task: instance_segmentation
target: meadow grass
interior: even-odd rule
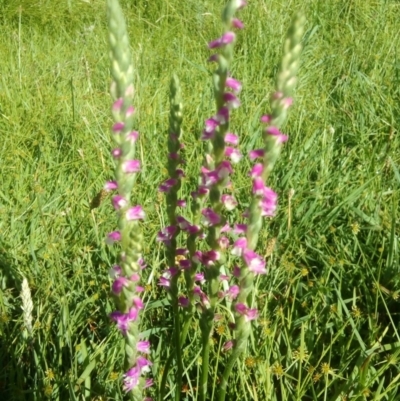
[[[261,145],[260,116],[267,112],[281,53],[283,39],[293,13],[301,8],[307,19],[303,54],[294,106],[284,130],[290,138],[268,184],[279,193],[279,213],[263,227],[260,251],[268,260],[269,274],[258,278],[255,294],[260,311],[245,355],[236,366],[228,393],[229,400],[397,400],[399,396],[400,313],[399,212],[400,30],[400,4],[396,1],[274,1],[252,0],[241,16],[247,28],[239,34],[232,72],[243,82],[242,106],[234,115],[230,126],[240,135],[243,152]],[[105,5],[103,1],[54,0],[40,3],[15,0],[0,4],[0,172],[0,392],[5,400],[123,400],[120,382],[123,359],[123,341],[107,315],[113,310],[108,269],[115,261],[115,253],[104,245],[104,237],[116,226],[110,201],[100,193],[105,181],[112,177],[110,125],[110,82]],[[146,211],[145,237],[146,287],[142,329],[152,342],[153,376],[158,385],[170,340],[172,320],[165,293],[156,282],[165,265],[163,248],[154,240],[160,227],[167,223],[163,200],[156,188],[166,177],[166,143],[169,111],[168,88],[172,73],[179,75],[184,103],[184,143],[189,176],[196,177],[204,153],[199,138],[205,118],[215,112],[211,83],[212,66],[207,65],[207,42],[219,36],[221,0],[122,1],[129,31],[135,71],[137,127],[141,133],[139,152],[143,168],[133,194]],[[198,357],[199,329],[193,326],[184,349],[183,400],[195,400],[200,361]],[[219,351],[228,334],[226,317],[219,322],[212,339],[214,350],[211,357],[210,400],[227,356]],[[25,330],[20,292],[24,276],[28,279],[33,299],[33,334]],[[248,161],[239,163],[235,187],[242,205],[249,204]],[[195,179],[185,181],[183,191],[188,195],[195,184]],[[172,378],[167,384],[172,394],[175,390]]]

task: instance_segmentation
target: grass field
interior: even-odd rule
[[[261,145],[260,115],[267,113],[282,50],[282,42],[294,12],[301,8],[307,19],[304,46],[295,102],[284,130],[290,138],[268,184],[279,193],[279,212],[262,229],[259,252],[267,258],[270,273],[258,279],[256,297],[261,316],[255,323],[246,354],[236,366],[228,395],[229,400],[292,401],[400,400],[400,263],[399,259],[400,141],[400,3],[395,0],[303,0],[251,0],[240,16],[246,27],[238,36],[232,73],[242,81],[241,106],[235,113],[230,125],[240,136],[243,153]],[[104,236],[115,228],[115,216],[108,197],[93,205],[106,180],[112,178],[109,56],[105,2],[97,0],[0,1],[0,296],[0,394],[4,400],[124,400],[120,384],[123,359],[123,340],[107,316],[113,309],[108,271],[115,262],[115,252],[104,245]],[[184,136],[187,177],[182,193],[188,196],[197,178],[203,151],[199,137],[206,118],[215,112],[207,43],[220,35],[221,0],[122,0],[129,31],[135,71],[136,126],[141,133],[139,152],[143,167],[133,194],[146,211],[145,234],[146,288],[142,329],[152,342],[154,388],[148,394],[155,397],[170,340],[172,320],[165,293],[156,283],[165,265],[163,249],[154,239],[166,219],[163,200],[156,188],[166,177],[166,143],[169,111],[168,90],[171,75],[176,72],[181,82],[184,101]],[[185,368],[182,400],[195,400],[200,361],[198,357],[199,329],[193,325],[183,352]],[[218,351],[230,336],[223,318],[213,336],[209,399],[213,396],[226,355]],[[28,279],[33,301],[33,330],[31,336],[24,327],[20,293],[23,276]],[[250,164],[245,159],[238,165],[235,186],[240,203],[246,207],[251,184],[246,175]],[[172,375],[167,387],[175,393]]]

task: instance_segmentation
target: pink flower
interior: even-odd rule
[[[148,354],[150,353],[150,342],[148,341],[138,341],[136,345],[137,351],[142,352]]]
[[[225,342],[223,346],[223,349],[225,352],[228,351],[233,348],[234,344],[235,343],[231,340],[229,340]]]
[[[140,161],[138,160],[129,160],[125,162],[124,162],[122,166],[122,169],[124,173],[136,173],[140,171]]]
[[[211,118],[206,120],[205,123],[205,131],[208,133],[214,132],[215,130],[219,125],[219,123],[215,118],[211,117]]]
[[[113,125],[112,129],[114,133],[119,133],[123,130],[125,126],[124,122],[118,122]]]
[[[196,273],[194,277],[194,281],[196,282],[199,281],[202,285],[205,282],[204,273]]]
[[[254,165],[251,170],[250,175],[253,179],[257,177],[261,177],[264,168],[263,164],[259,163],[258,163]]]
[[[111,155],[116,159],[120,158],[122,155],[122,149],[118,148],[116,148],[111,151]]]
[[[119,195],[117,195],[112,197],[112,203],[115,210],[118,210],[125,207],[127,204],[127,202],[125,198]]]
[[[175,186],[178,182],[176,179],[172,178],[171,178],[166,180],[159,186],[158,190],[161,192],[163,192],[168,193],[174,185]]]
[[[177,207],[183,207],[183,208],[187,206],[187,204],[185,200],[177,200]]]
[[[171,240],[174,236],[177,230],[177,227],[175,226],[166,226],[168,227],[164,227],[158,234],[156,240],[164,243],[168,246]]]
[[[143,356],[139,356],[136,361],[136,367],[137,365],[140,369],[141,373],[146,373],[150,371],[150,367],[152,364],[151,362],[144,357]]]
[[[235,145],[233,146],[237,146],[239,142],[239,137],[236,135],[232,133],[227,133],[224,138],[225,143]]]
[[[121,234],[119,231],[115,231],[110,233],[109,233],[106,238],[106,243],[107,245],[111,245],[121,240]]]
[[[215,118],[216,118],[219,123],[222,124],[226,124],[229,120],[229,108],[227,107],[222,107],[218,112]]]
[[[114,279],[120,276],[122,272],[122,270],[120,266],[118,265],[114,265],[109,271],[109,273],[110,277]]]
[[[233,18],[232,21],[232,26],[238,29],[243,29],[244,27],[244,26],[243,22],[236,18]]]
[[[186,176],[185,175],[185,174],[183,170],[181,169],[176,169],[175,172],[177,178],[180,179]]]
[[[230,244],[230,242],[228,238],[224,236],[221,237],[217,240],[218,244],[219,245],[221,249],[226,249]]]
[[[254,195],[261,196],[264,194],[264,189],[265,187],[263,179],[260,177],[256,177],[253,181],[253,186],[252,191]]]
[[[219,178],[222,179],[223,179],[229,176],[229,174],[231,174],[233,173],[233,169],[231,163],[227,160],[223,160],[218,166],[216,169]]]
[[[244,304],[243,303],[239,303],[235,305],[235,307],[236,311],[241,315],[245,316],[245,319],[247,322],[255,319],[258,317],[258,310],[256,309],[251,309]]]
[[[107,182],[106,182],[104,186],[104,190],[109,191],[116,190],[118,187],[118,185],[116,181],[109,181]]]
[[[229,223],[227,223],[221,228],[220,232],[222,232],[220,233],[227,232],[231,231],[231,226],[230,228]]]
[[[128,118],[134,114],[135,110],[135,108],[131,105],[129,106],[128,107],[126,113],[126,117]]]
[[[234,230],[233,230],[235,234],[245,234],[247,230],[247,225],[245,224],[235,224],[234,226]]]
[[[179,306],[184,307],[188,307],[189,305],[189,299],[187,297],[181,296],[178,298],[178,302]]]
[[[238,108],[240,105],[241,104],[240,101],[234,94],[230,92],[226,92],[223,97],[223,98],[226,103],[227,107],[234,109]]]
[[[278,141],[278,143],[282,143],[287,141],[288,140],[288,136],[285,135],[280,132],[278,128],[274,126],[271,126],[266,129],[266,133],[268,134],[276,137]]]
[[[210,208],[205,208],[207,209],[203,209],[202,214],[204,217],[204,224],[208,226],[214,226],[220,223],[221,219],[221,217]]]
[[[232,255],[237,256],[241,256],[246,248],[247,246],[247,239],[244,237],[239,237],[234,243],[233,248],[231,252]]]
[[[119,98],[113,103],[112,110],[118,112],[120,111],[123,104],[123,98]]]
[[[135,143],[138,139],[139,137],[139,133],[136,131],[131,131],[126,137],[131,143]]]
[[[201,251],[197,250],[194,254],[192,258],[192,261],[197,264],[202,264],[203,262],[203,253]]]
[[[179,261],[179,266],[184,270],[186,270],[190,268],[191,266],[191,261],[188,259],[183,259]]]
[[[236,93],[238,93],[240,92],[242,87],[241,83],[237,80],[231,77],[228,77],[226,80],[225,85]]]
[[[126,213],[126,218],[128,221],[135,220],[140,220],[145,218],[145,213],[141,206],[139,205],[128,209],[128,210]]]
[[[115,321],[119,330],[120,330],[125,336],[129,328],[130,322],[133,322],[137,320],[139,310],[133,306],[129,311],[129,312],[125,314],[119,311],[115,311],[110,314],[111,319]]]
[[[220,252],[213,250],[209,250],[211,251],[204,252],[202,256],[202,264],[207,267],[212,266],[216,263],[215,262],[219,260],[221,255],[220,256]]]
[[[185,231],[186,230],[191,226],[190,222],[186,220],[183,216],[177,216],[176,218],[176,222],[177,222],[180,229]]]
[[[245,263],[250,271],[257,275],[258,274],[263,274],[267,273],[265,266],[266,265],[265,261],[262,257],[252,250],[248,249],[247,249],[243,251],[243,258]]]
[[[234,266],[233,271],[232,273],[234,277],[239,278],[240,278],[241,274],[241,270],[239,266],[235,265],[237,266]]]
[[[270,115],[263,115],[260,120],[261,120],[261,122],[269,124],[267,123],[270,123],[272,120],[272,116]]]
[[[189,252],[190,251],[186,248],[177,248],[176,251],[176,255],[187,255]]]
[[[209,188],[217,183],[220,177],[219,176],[217,171],[209,171],[203,172],[202,170],[202,183],[205,188]]]
[[[123,390],[127,392],[132,391],[139,383],[140,376],[141,372],[139,367],[138,366],[134,366],[134,367],[124,374],[123,386]]]
[[[225,146],[225,156],[229,157],[231,159],[232,163],[237,163],[242,159],[242,155],[240,151],[238,149],[231,147],[227,146],[226,148]]]
[[[113,283],[112,286],[112,290],[114,294],[119,295],[122,291],[123,287],[127,286],[129,284],[129,280],[125,277],[121,276],[117,278],[116,278]]]
[[[238,285],[234,285],[230,287],[229,288],[225,295],[231,300],[232,300],[236,299],[240,292],[240,289]]]
[[[253,160],[257,158],[261,158],[264,157],[265,151],[264,153],[264,149],[256,149],[258,150],[253,150],[249,152],[250,161],[251,160]]]
[[[234,32],[226,32],[219,38],[208,43],[209,50],[210,49],[218,48],[231,43],[234,41],[236,36]]]
[[[224,205],[227,210],[230,211],[234,209],[238,204],[234,197],[228,194],[223,194],[221,197],[221,201]]]
[[[158,285],[162,286],[166,288],[170,288],[170,278],[161,276],[159,279]]]

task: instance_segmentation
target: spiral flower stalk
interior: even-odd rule
[[[117,310],[111,313],[110,317],[115,322],[125,339],[125,371],[123,385],[124,390],[130,394],[131,398],[138,401],[143,399],[143,390],[152,384],[152,380],[143,377],[150,369],[151,363],[146,357],[150,350],[148,341],[139,341],[139,324],[140,312],[144,306],[140,295],[144,290],[140,284],[141,272],[145,265],[142,259],[142,248],[143,240],[139,222],[146,217],[141,205],[131,205],[131,194],[137,175],[141,169],[140,161],[135,158],[135,145],[139,136],[138,132],[133,130],[134,108],[132,103],[134,91],[133,86],[133,71],[128,36],[122,11],[117,0],[107,0],[107,7],[112,81],[111,88],[111,95],[113,100],[112,113],[114,123],[112,127],[112,137],[116,146],[111,153],[115,163],[115,179],[105,184],[105,189],[114,192],[112,203],[118,217],[118,229],[108,234],[105,242],[110,245],[120,244],[119,264],[113,267],[110,272],[114,280],[112,288]]]
[[[250,159],[256,161],[249,175],[252,179],[252,199],[248,214],[248,224],[242,228],[245,236],[237,240],[234,245],[234,253],[241,256],[243,267],[236,272],[239,288],[237,297],[233,306],[234,312],[236,316],[235,341],[232,353],[225,368],[222,379],[219,396],[219,401],[224,401],[229,377],[235,362],[245,349],[251,329],[251,321],[257,318],[258,310],[247,305],[251,293],[254,289],[254,276],[267,273],[264,259],[255,252],[258,240],[258,236],[262,226],[263,217],[273,216],[277,207],[277,194],[270,188],[266,186],[266,181],[280,154],[282,145],[289,138],[278,130],[286,119],[288,109],[292,103],[292,96],[296,82],[296,75],[299,65],[299,60],[302,47],[300,42],[303,34],[304,18],[301,14],[296,14],[289,30],[284,46],[284,53],[276,84],[277,89],[271,98],[271,115],[265,115],[260,120],[267,125],[264,131],[265,145],[263,149],[257,149],[250,152]]]

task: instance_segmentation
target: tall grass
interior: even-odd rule
[[[245,151],[259,147],[261,138],[257,131],[259,118],[266,110],[281,54],[282,40],[293,12],[300,8],[308,18],[295,105],[284,129],[291,136],[270,182],[281,196],[278,215],[261,234],[270,274],[258,281],[256,294],[262,317],[254,327],[246,354],[236,369],[228,394],[231,400],[274,400],[394,400],[398,398],[399,321],[399,154],[400,88],[399,33],[400,7],[396,1],[301,2],[252,0],[241,16],[247,28],[239,37],[232,72],[239,71],[243,84],[242,105],[234,117]],[[8,400],[123,400],[119,381],[122,368],[123,343],[108,317],[113,308],[109,295],[108,268],[116,257],[102,242],[115,223],[110,202],[99,193],[112,168],[110,160],[109,70],[105,8],[103,1],[11,1],[0,3],[0,139],[0,276],[0,393]],[[162,248],[154,242],[160,225],[165,225],[164,205],[156,186],[167,177],[164,158],[168,123],[168,85],[173,71],[179,75],[185,106],[184,126],[187,162],[197,172],[202,156],[198,139],[206,116],[213,114],[211,67],[205,64],[207,42],[219,35],[219,16],[223,1],[136,1],[123,1],[132,47],[139,129],[142,134],[138,147],[143,169],[133,194],[148,212],[143,234],[149,239],[144,251],[147,262],[146,313],[141,329],[156,343],[152,357],[155,383],[161,379],[165,349],[170,345],[171,320],[163,291],[155,284],[164,264]],[[193,327],[184,354],[184,397],[196,400],[197,378],[201,363],[190,344],[198,341],[198,327]],[[224,318],[213,335],[210,385],[217,384],[227,355],[219,352],[228,332]],[[23,277],[28,279],[33,301],[33,335],[25,336],[20,294]],[[242,203],[248,202],[247,162],[243,162],[235,185]],[[167,387],[175,392],[172,380]]]

